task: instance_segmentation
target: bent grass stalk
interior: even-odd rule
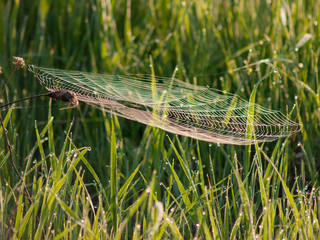
[[[24,183],[24,181],[16,166],[13,158],[12,147],[9,140],[6,127],[4,124],[1,113],[0,115],[0,124],[3,130],[3,132],[5,140],[9,153],[11,163],[14,170],[19,179],[22,183]],[[0,97],[1,99],[4,92],[9,81],[12,77],[15,72],[24,67],[25,67],[25,63],[23,58],[17,57],[13,57],[14,70],[6,81],[3,87],[0,92]],[[29,193],[25,185],[23,184],[25,193],[27,197],[29,203],[31,204],[32,201]],[[2,74],[2,69],[0,66],[0,74]],[[2,107],[2,106],[0,107],[1,109]]]
[[[3,132],[5,139],[5,140],[9,153],[11,164],[15,172],[22,184],[24,192],[30,205],[32,204],[32,201],[31,196],[25,184],[25,180],[21,175],[16,166],[13,158],[12,147],[9,140],[6,127],[5,126],[2,117],[1,112],[0,115],[0,121]],[[0,93],[0,97],[2,98],[2,96],[9,81],[12,77],[14,73],[20,69],[25,67],[25,63],[23,58],[17,57],[13,57],[14,70],[9,77],[3,87]],[[42,234],[45,235],[45,230],[42,230]],[[2,74],[2,69],[0,66],[0,74]],[[39,218],[40,217],[36,216],[37,221],[39,222]]]

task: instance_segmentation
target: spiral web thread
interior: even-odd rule
[[[172,133],[214,143],[242,145],[252,144],[256,142],[267,142],[275,140],[280,137],[284,137],[302,130],[298,123],[292,121],[280,112],[267,109],[257,104],[250,103],[233,94],[225,94],[219,91],[205,87],[189,84],[175,78],[171,78],[146,75],[110,75],[45,68],[29,65],[28,68],[49,91],[66,90],[75,93],[79,101],[85,102],[110,113],[145,124],[157,127]]]

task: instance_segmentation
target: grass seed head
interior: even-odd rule
[[[13,63],[15,67],[15,71],[19,70],[20,69],[25,67],[25,62],[23,58],[17,57],[13,57]]]
[[[0,76],[2,73],[2,67],[0,65]]]

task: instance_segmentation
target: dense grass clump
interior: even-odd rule
[[[1,97],[1,104],[21,98],[46,92],[32,75],[23,69],[15,71],[11,56],[21,56],[29,63],[49,67],[105,73],[154,73],[161,76],[171,76],[175,70],[177,77],[187,82],[211,87],[236,94],[270,109],[279,110],[303,126],[301,133],[269,143],[241,146],[212,144],[170,134],[158,129],[110,115],[81,103],[78,108],[59,111],[65,104],[44,98],[34,99],[0,111],[3,125],[0,129],[0,239],[171,239],[314,239],[320,236],[319,214],[320,194],[319,190],[320,136],[320,101],[319,88],[320,26],[319,1],[259,1],[204,1],[151,0],[87,1],[58,0],[54,1],[22,1],[0,0],[0,65],[2,69],[0,87],[6,89]],[[256,85],[266,74],[270,75]],[[15,172],[13,160],[20,176]],[[11,154],[6,146],[11,145]]]

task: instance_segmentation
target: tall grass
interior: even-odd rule
[[[319,59],[320,29],[319,1],[258,1],[179,1],[175,0],[149,1],[137,0],[121,1],[25,1],[1,0],[0,5],[0,67],[2,65],[1,88],[13,70],[12,56],[23,56],[28,63],[58,68],[110,73],[149,73],[153,70],[157,75],[170,76],[175,70],[178,77],[189,82],[212,87],[237,94],[246,99],[272,109],[280,110],[304,126],[301,133],[273,142],[248,147],[212,144],[170,134],[156,128],[146,126],[110,115],[82,104],[76,109],[60,111],[61,104],[44,98],[26,102],[1,112],[13,153],[14,160],[22,176],[20,181],[13,170],[2,127],[0,133],[0,239],[169,239],[255,239],[314,239],[320,237],[319,212],[320,195],[319,191],[320,131]],[[29,73],[19,70],[9,82],[2,102],[37,94],[45,91]],[[30,204],[24,194],[24,185],[29,190],[32,200]],[[256,85],[261,78],[275,68],[278,70]]]

